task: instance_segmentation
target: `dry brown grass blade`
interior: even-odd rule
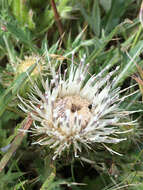
[[[136,79],[136,81],[138,84],[143,86],[143,80],[138,77],[134,76],[132,77],[135,81]]]
[[[139,19],[141,23],[141,24],[143,28],[143,1],[141,4],[139,15]]]
[[[141,65],[140,67],[137,63],[136,66],[141,78],[143,81],[143,71],[141,67]]]

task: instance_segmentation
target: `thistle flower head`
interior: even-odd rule
[[[93,75],[86,81],[88,70],[88,64],[84,64],[84,58],[77,67],[72,61],[69,72],[65,71],[63,75],[60,70],[57,74],[55,70],[52,66],[51,71],[52,79],[42,80],[44,92],[43,92],[34,84],[34,93],[29,94],[29,99],[25,100],[20,97],[22,103],[20,106],[26,113],[30,113],[34,121],[34,128],[30,130],[36,135],[40,135],[40,139],[35,142],[35,144],[46,145],[55,150],[53,159],[61,155],[61,153],[72,148],[75,156],[76,156],[81,152],[83,147],[91,148],[92,145],[96,143],[104,146],[112,152],[114,152],[104,144],[111,143],[118,143],[126,139],[120,138],[117,136],[122,132],[119,127],[124,124],[120,121],[130,113],[124,111],[119,108],[120,103],[124,100],[124,97],[120,99],[119,96],[121,92],[119,88],[113,89],[116,80],[115,78],[111,81],[112,76],[117,71],[113,71],[105,75],[105,71],[107,71],[107,67],[97,75]],[[132,124],[129,122],[125,124]]]
[[[25,56],[25,59],[23,60],[19,60],[20,64],[18,64],[16,73],[19,74],[26,71],[28,68],[39,60],[41,60],[41,58],[35,55],[31,56],[27,57],[29,56]],[[42,69],[43,65],[42,67],[43,62],[43,59],[41,62],[42,64],[39,64],[34,70],[31,74],[31,76],[35,76],[40,74],[38,73],[41,72],[43,68]]]
[[[34,54],[31,56],[25,56],[25,59],[23,60],[18,59],[19,64],[16,67],[15,78],[16,80],[18,76],[19,77],[20,73],[21,75],[22,73],[27,71],[29,67],[36,63],[39,63],[32,72],[30,76],[30,77],[27,78],[28,79],[24,81],[20,89],[19,94],[23,97],[27,97],[27,93],[29,93],[31,88],[31,86],[30,79],[34,81],[38,81],[39,79],[40,73],[44,71],[45,63],[44,59],[40,56],[38,55],[34,55]]]

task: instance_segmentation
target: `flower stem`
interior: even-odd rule
[[[53,9],[54,14],[58,29],[61,39],[64,41],[63,37],[63,33],[64,33],[62,24],[60,19],[60,15],[59,14],[54,0],[51,0],[51,5]]]

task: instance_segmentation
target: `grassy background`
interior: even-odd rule
[[[118,73],[116,86],[123,88],[128,87],[136,83],[132,76],[134,75],[140,87],[136,86],[125,92],[126,95],[138,90],[136,94],[127,99],[122,106],[128,110],[143,110],[142,99],[142,83],[143,73],[141,69],[143,62],[143,57],[142,53],[143,47],[143,30],[138,18],[138,16],[141,4],[141,0],[84,0],[77,1],[71,0],[55,0],[56,5],[60,18],[60,23],[56,21],[54,14],[55,13],[50,0],[1,0],[0,3],[0,148],[0,172],[0,190],[66,190],[113,190],[117,189],[142,190],[143,186],[142,133],[142,128],[143,120],[141,111],[132,115],[132,119],[138,119],[138,126],[133,127],[133,132],[127,136],[128,140],[117,145],[113,148],[123,154],[123,156],[110,155],[107,151],[99,151],[91,153],[86,159],[86,154],[79,159],[74,160],[64,157],[53,162],[51,158],[51,152],[40,147],[31,145],[32,139],[29,134],[22,136],[19,135],[18,129],[28,125],[24,115],[17,106],[19,102],[17,98],[17,92],[26,90],[22,84],[27,81],[27,77],[26,73],[18,73],[17,69],[19,64],[18,59],[23,60],[25,56],[37,55],[42,56],[46,51],[52,58],[55,65],[58,61],[64,65],[70,64],[70,59],[73,52],[77,63],[85,53],[86,55],[86,62],[91,64],[90,73],[97,73],[108,65],[113,69],[118,65],[120,66]],[[33,64],[27,71],[31,74],[35,67]],[[137,68],[136,64],[141,67]]]

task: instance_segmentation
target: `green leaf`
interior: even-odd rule
[[[11,6],[13,15],[14,15],[19,22],[23,25],[23,24],[27,24],[30,29],[34,29],[35,28],[35,24],[32,19],[33,15],[32,11],[31,13],[32,10],[29,10],[29,8],[27,2],[23,0],[13,0]]]
[[[105,27],[105,31],[108,32],[112,30],[113,30],[114,27],[118,24],[119,24],[120,19],[123,15],[127,9],[127,8],[132,2],[132,0],[125,0],[127,1],[121,0],[112,0],[112,3],[109,13],[105,15],[104,19]]]
[[[117,26],[103,41],[103,42],[98,49],[95,49],[88,57],[86,61],[90,63],[93,61],[94,61],[94,60],[104,49],[108,42],[112,39],[114,35],[118,33],[119,29],[119,26]]]
[[[83,29],[78,35],[75,39],[73,43],[72,42],[72,47],[73,49],[78,47],[76,46],[79,46],[81,41],[82,41],[82,37],[85,31],[85,29]]]
[[[100,34],[100,27],[101,21],[100,14],[99,1],[97,0],[95,1],[94,2],[92,13],[92,17],[91,17],[93,25],[92,23],[93,26],[93,29],[95,33],[99,38]]]
[[[123,68],[118,77],[116,81],[115,86],[116,86],[122,83],[128,76],[132,74],[136,71],[136,67],[135,62],[136,62],[140,61],[139,56],[140,52],[141,53],[143,49],[143,41],[139,41],[135,47],[131,49],[129,53],[130,57],[131,58],[125,57],[123,60],[124,63]]]
[[[56,175],[56,169],[54,165],[51,157],[49,156],[47,156],[45,160],[46,164],[46,166],[45,166],[47,170],[48,174],[48,176],[44,183],[40,189],[41,190],[52,190],[52,186],[50,185],[52,185]]]
[[[3,39],[5,43],[5,47],[6,46],[9,58],[12,64],[14,64],[16,60],[16,51],[15,51],[13,46],[10,40],[9,36],[5,35],[4,34]]]
[[[100,0],[100,3],[106,12],[106,13],[110,10],[111,6],[112,0],[107,0],[109,1],[105,0]]]
[[[79,5],[81,13],[88,24],[94,33],[95,33],[95,30],[93,22],[94,24],[94,22],[92,17],[88,15],[86,11],[80,3]],[[95,5],[95,4],[94,3],[94,5]],[[94,11],[94,10],[93,9],[93,11]]]
[[[21,42],[28,46],[35,52],[37,52],[38,48],[37,50],[36,46],[33,45],[32,40],[31,34],[29,30],[27,29],[23,29],[23,28],[18,26],[17,24],[12,22],[13,23],[7,23],[7,24],[6,26],[8,31]]]

